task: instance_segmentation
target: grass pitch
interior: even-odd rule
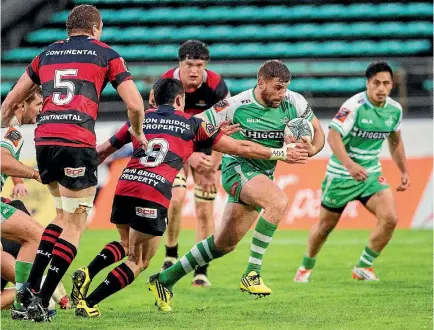
[[[431,231],[418,231],[398,230],[389,244],[375,263],[377,273],[381,280],[377,283],[357,282],[351,278],[352,267],[357,261],[368,238],[368,231],[351,231],[343,230],[332,233],[318,257],[310,284],[294,284],[292,279],[304,253],[308,231],[277,231],[264,258],[262,275],[266,284],[274,290],[271,296],[259,299],[238,291],[239,279],[247,264],[250,249],[251,231],[233,253],[213,262],[208,272],[213,285],[209,288],[191,288],[192,275],[188,275],[174,287],[173,314],[158,313],[153,303],[153,297],[147,290],[145,283],[148,276],[159,270],[163,260],[164,248],[162,244],[149,269],[140,275],[133,284],[101,303],[102,318],[84,319],[75,317],[73,310],[59,311],[52,323],[37,324],[28,322],[15,322],[10,319],[10,311],[2,311],[2,329],[177,329],[396,329],[433,329],[433,237]],[[88,263],[102,248],[106,243],[117,239],[116,231],[87,231],[82,240],[78,255],[63,281],[69,293],[71,286],[70,276],[75,269]],[[180,241],[180,254],[186,253],[194,243],[194,231],[183,231]],[[94,289],[105,277],[112,268],[107,268],[94,279],[90,289]]]

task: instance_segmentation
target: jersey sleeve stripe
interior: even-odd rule
[[[211,123],[212,124],[215,126],[216,126],[216,123],[212,110],[207,110],[209,111],[205,111],[205,113],[208,119]]]
[[[335,130],[342,135],[345,135],[342,128],[338,125],[336,123],[332,122],[329,126],[329,128],[331,128]]]
[[[3,141],[0,143],[0,147],[4,147],[4,148],[8,149],[8,150],[11,154],[12,155],[14,156],[16,152],[16,150],[14,150],[14,148],[9,144]]]

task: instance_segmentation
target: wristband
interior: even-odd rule
[[[285,160],[287,155],[287,147],[285,146],[282,148],[277,149],[275,148],[270,148],[271,150],[271,157],[268,159],[271,160]]]

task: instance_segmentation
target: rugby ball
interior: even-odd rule
[[[312,142],[314,135],[314,130],[312,124],[307,120],[303,118],[295,118],[287,123],[284,131],[284,135],[287,136],[295,138],[296,140],[300,140],[302,136],[303,137],[308,137]]]

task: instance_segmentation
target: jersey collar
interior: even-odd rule
[[[377,109],[381,109],[386,108],[388,104],[388,100],[389,98],[387,97],[383,106],[384,107],[377,107],[372,104],[369,100],[368,95],[367,97],[367,92],[365,92],[367,91],[363,92],[363,97],[366,103],[370,108]]]
[[[167,105],[162,105],[158,107],[158,112],[163,113],[171,113],[175,111],[175,108],[173,106]]]
[[[256,87],[255,85],[255,87],[251,89],[253,103],[254,103],[259,107],[265,109],[266,107],[259,103],[259,102],[256,98],[254,91]]]

